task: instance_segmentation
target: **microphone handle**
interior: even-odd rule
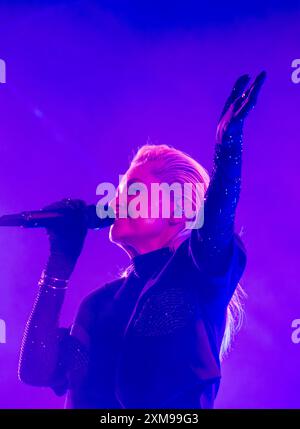
[[[0,217],[0,226],[19,226],[23,227],[28,228],[48,227],[54,225],[59,220],[67,216],[65,209],[61,210],[48,210],[26,211],[16,214],[8,215],[4,215]],[[85,207],[86,215],[87,227],[90,229],[101,229],[109,226],[113,224],[116,218],[108,216],[104,218],[100,218],[97,214],[95,205],[89,205]]]

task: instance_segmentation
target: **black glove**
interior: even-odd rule
[[[229,143],[234,143],[235,140],[239,146],[241,140],[240,138],[242,134],[243,124],[245,119],[256,104],[259,92],[266,78],[266,72],[262,71],[256,78],[250,87],[246,89],[250,79],[249,75],[243,75],[237,80],[230,95],[225,104],[217,129],[217,143],[225,145]]]
[[[52,209],[62,209],[66,215],[61,220],[57,221],[53,227],[48,227],[47,230],[50,246],[50,255],[46,269],[47,274],[59,278],[68,278],[74,268],[78,258],[81,253],[87,233],[86,213],[84,209],[86,207],[86,203],[82,200],[76,199],[64,199],[60,201],[44,207],[45,210]]]

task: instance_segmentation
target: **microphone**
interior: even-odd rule
[[[20,213],[0,216],[0,226],[19,226],[27,228],[48,227],[54,226],[58,222],[64,219],[67,220],[69,216],[71,220],[77,210],[83,210],[86,221],[86,225],[88,229],[101,229],[109,226],[113,224],[116,218],[111,216],[115,216],[112,207],[108,208],[108,205],[98,207],[99,212],[103,213],[107,213],[107,207],[110,213],[105,217],[98,217],[95,205],[88,205],[83,208],[77,209],[64,208],[49,210],[25,211]]]

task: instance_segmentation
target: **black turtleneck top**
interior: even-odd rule
[[[212,408],[221,376],[219,354],[225,327],[227,307],[244,270],[246,263],[246,251],[240,238],[234,231],[234,219],[240,191],[242,142],[241,129],[237,129],[231,135],[225,136],[221,144],[216,145],[213,174],[205,198],[203,227],[199,230],[193,229],[190,236],[173,252],[167,247],[133,257],[128,276],[119,278],[105,285],[88,295],[82,302],[73,324],[70,328],[59,327],[59,318],[66,290],[62,289],[53,289],[45,285],[41,285],[24,333],[19,364],[19,376],[22,381],[35,386],[50,386],[59,396],[68,392],[66,407],[81,408]],[[159,280],[151,292],[142,293],[149,280],[158,276]],[[166,274],[162,274],[166,266],[170,266]]]
[[[126,287],[122,288],[121,292],[115,298],[115,307],[117,308],[118,318],[118,323],[120,330],[120,334],[122,335],[131,313],[138,298],[145,284],[149,278],[156,275],[163,267],[173,253],[167,246],[144,254],[140,254],[132,258],[131,264],[129,268],[130,275],[126,283]]]
[[[88,361],[90,369],[83,385],[70,391],[67,400],[67,407],[84,408],[123,408],[116,398],[115,389],[115,381],[117,361],[120,354],[122,342],[126,326],[139,296],[147,281],[161,270],[173,253],[167,246],[150,252],[133,257],[127,272],[127,276],[116,281],[108,284],[89,295],[80,307],[77,317],[73,326],[73,333],[77,334],[82,327],[88,333],[91,340],[86,346],[89,351]],[[58,373],[57,381],[53,378],[52,388],[58,393],[64,393],[69,381],[65,380],[61,386],[62,379],[60,373]],[[69,355],[64,350],[70,346],[69,336],[67,335],[66,346],[61,346],[62,355]],[[76,361],[80,361],[74,364],[82,368],[82,362],[77,353]],[[77,374],[71,377],[76,384],[80,378]],[[97,312],[101,312],[101,317],[93,317]],[[63,367],[70,367],[69,363],[64,363]],[[105,352],[100,346],[105,343]],[[103,310],[103,304],[107,305]]]

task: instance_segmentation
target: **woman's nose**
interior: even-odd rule
[[[109,203],[109,207],[112,207],[117,217],[119,217],[121,209],[122,209],[122,213],[125,209],[124,203],[123,205],[121,205],[119,195],[116,195]]]

